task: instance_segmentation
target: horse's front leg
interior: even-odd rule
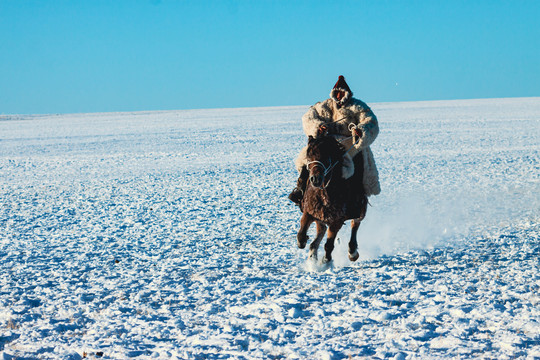
[[[316,221],[317,229],[317,234],[316,238],[310,245],[309,259],[310,258],[312,258],[316,260],[318,257],[317,253],[320,243],[322,240],[324,236],[327,229],[326,225],[320,221]]]
[[[332,256],[331,255],[334,248],[334,242],[337,235],[342,226],[342,222],[338,224],[330,225],[327,234],[327,240],[325,246],[325,256],[323,259],[323,263],[327,263],[331,261],[332,260]]]
[[[351,223],[351,237],[349,243],[349,247],[348,254],[350,261],[354,262],[355,261],[359,258],[359,255],[357,249],[358,248],[357,241],[357,234],[359,226],[360,226],[361,220],[360,218],[356,218],[358,219],[353,219]]]
[[[297,243],[299,248],[301,249],[305,248],[308,239],[307,232],[310,226],[313,222],[314,218],[306,212],[304,212],[301,218],[300,223],[300,228],[297,235]]]

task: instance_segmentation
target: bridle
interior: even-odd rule
[[[339,162],[338,161],[334,162],[335,163],[330,162],[329,166],[327,166],[323,163],[320,161],[309,161],[311,162],[307,162],[308,171],[310,171],[310,165],[314,163],[314,167],[318,167],[322,168],[323,172],[323,184],[320,186],[315,186],[312,181],[310,176],[309,180],[313,186],[319,189],[326,189],[332,179],[333,173],[332,171]],[[330,173],[330,177],[326,180],[327,177]]]

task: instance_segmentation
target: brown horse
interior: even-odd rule
[[[351,237],[349,243],[349,257],[350,261],[356,261],[359,256],[357,249],[357,233],[360,223],[365,217],[368,201],[362,186],[363,172],[363,159],[361,155],[354,157],[355,173],[350,179],[344,179],[342,175],[343,157],[346,151],[342,145],[332,136],[325,135],[314,138],[310,136],[307,151],[309,179],[300,207],[303,214],[301,218],[299,231],[297,235],[298,245],[301,249],[305,248],[308,239],[307,232],[311,224],[315,221],[317,226],[316,238],[310,245],[309,257],[317,260],[317,249],[328,227],[327,239],[323,263],[330,262],[336,236],[346,220],[352,219]]]

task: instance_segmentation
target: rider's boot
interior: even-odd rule
[[[309,173],[306,167],[304,166],[301,171],[300,175],[297,181],[297,185],[289,195],[289,199],[293,202],[299,206],[303,198],[307,183],[309,175]]]

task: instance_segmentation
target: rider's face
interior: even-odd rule
[[[342,101],[341,100],[344,96],[344,92],[340,91],[339,90],[336,94],[336,98],[338,101]]]

